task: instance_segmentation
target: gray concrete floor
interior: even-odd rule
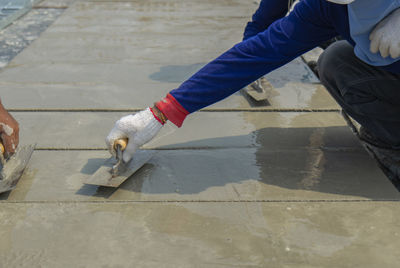
[[[338,112],[339,108],[300,58],[267,76],[274,88],[270,95],[269,106],[257,105],[240,93],[190,116],[180,130],[168,124],[155,140],[143,147],[156,153],[151,161],[117,189],[84,185],[82,181],[93,173],[111,155],[105,150],[104,139],[116,120],[123,115],[143,109],[159,99],[198,69],[240,40],[244,26],[257,6],[252,0],[155,0],[131,1],[45,0],[36,7],[43,9],[65,9],[62,15],[43,33],[0,71],[0,84],[2,100],[21,124],[21,144],[38,143],[37,148],[15,191],[0,195],[0,267],[396,267],[399,262],[399,194],[359,143]]]

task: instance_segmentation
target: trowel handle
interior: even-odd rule
[[[4,145],[0,142],[0,154],[2,154],[3,155],[5,151]]]
[[[123,151],[124,151],[127,146],[128,140],[129,139],[125,138],[123,139],[119,139],[114,142],[114,148],[115,150],[119,149],[116,147],[120,146],[120,150]]]

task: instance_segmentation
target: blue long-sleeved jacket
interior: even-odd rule
[[[267,29],[271,24],[277,20],[283,18],[287,14],[289,6],[287,0],[265,0],[260,2],[260,4],[257,10],[252,17],[252,21],[248,22],[245,28],[243,39],[244,40],[254,36],[263,31]]]
[[[217,58],[206,65],[178,88],[171,91],[157,106],[174,124],[180,126],[187,114],[191,113],[221,100],[232,94],[264,75],[278,68],[317,46],[321,43],[334,37],[340,35],[354,46],[355,44],[350,35],[348,19],[347,6],[332,3],[325,0],[301,0],[289,15],[273,22],[267,29],[239,43]],[[253,17],[253,24],[261,28],[268,24],[268,19],[263,12],[271,12],[269,3],[274,1],[265,0],[261,2],[260,7]],[[394,73],[400,73],[400,60],[393,64],[382,68]]]

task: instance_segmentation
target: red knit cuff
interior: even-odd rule
[[[181,127],[185,118],[189,113],[186,109],[182,107],[179,103],[171,94],[167,94],[165,98],[160,101],[156,103],[156,107],[173,123],[178,127]]]

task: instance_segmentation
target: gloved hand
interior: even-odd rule
[[[126,148],[123,153],[123,162],[129,162],[138,148],[153,139],[163,126],[161,122],[157,120],[150,108],[144,110],[133,115],[125,116],[118,120],[106,139],[106,143],[111,154],[115,156],[116,152],[114,148],[114,143],[117,139],[128,138],[128,143]]]
[[[393,12],[375,26],[369,37],[371,41],[370,50],[373,53],[377,53],[378,49],[382,57],[385,58],[390,54],[391,58],[396,58],[400,56],[400,8]]]
[[[19,126],[17,122],[7,111],[2,105],[0,101],[0,140],[3,144],[5,148],[5,157],[7,157],[14,153],[18,145],[19,141]]]

